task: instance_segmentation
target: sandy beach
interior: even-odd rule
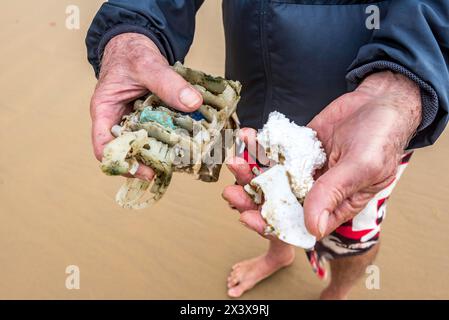
[[[104,176],[93,155],[90,140],[89,100],[96,82],[91,66],[87,62],[84,38],[92,18],[102,1],[85,0],[71,1],[44,0],[39,2],[3,2],[0,26],[0,274],[0,299],[226,299],[226,279],[232,263],[264,252],[267,242],[240,225],[237,216],[220,197],[224,186],[233,183],[230,173],[224,169],[219,183],[207,184],[196,181],[191,176],[176,174],[164,199],[152,208],[141,211],[131,211],[120,208],[114,201],[115,194],[123,179]],[[359,299],[449,299],[449,136],[446,132],[433,147],[418,150],[390,200],[387,218],[383,226],[381,251],[375,264],[380,268],[380,290],[368,290],[363,281],[358,284],[350,298]],[[224,44],[220,1],[207,1],[198,14],[196,38],[186,61],[188,66],[219,75],[224,74]],[[260,284],[243,297],[249,299],[316,299],[325,284],[314,276],[304,256],[299,248],[294,265]],[[69,30],[65,27],[66,7],[71,4],[79,5],[81,15],[81,29]],[[68,290],[65,286],[67,265],[79,265],[81,278],[79,290]]]

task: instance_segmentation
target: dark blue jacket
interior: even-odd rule
[[[223,0],[223,16],[226,39],[226,77],[239,80],[243,83],[242,99],[237,109],[243,126],[260,128],[267,119],[268,113],[276,108],[300,125],[305,125],[335,98],[355,88],[366,75],[379,70],[390,70],[404,74],[416,82],[421,88],[423,107],[423,119],[416,136],[409,147],[416,148],[432,144],[442,132],[448,121],[449,93],[449,0],[391,0],[381,1],[359,0]],[[192,42],[195,26],[195,15],[203,0],[111,0],[101,6],[87,34],[88,57],[98,76],[103,49],[112,37],[125,32],[136,32],[146,35],[154,41],[170,63],[184,59]],[[380,22],[378,29],[372,29],[373,23],[373,4],[379,8]]]

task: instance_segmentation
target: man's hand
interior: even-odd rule
[[[314,129],[323,143],[328,159],[327,166],[323,170],[306,197],[304,205],[306,227],[311,233],[320,238],[330,233],[360,212],[374,195],[387,186],[394,180],[397,168],[405,149],[421,121],[421,100],[419,87],[405,76],[386,71],[369,75],[356,90],[337,99],[328,106],[307,125]]]
[[[373,196],[392,182],[402,155],[409,141],[415,132],[421,120],[421,101],[419,89],[416,84],[404,76],[387,72],[380,72],[367,77],[356,91],[344,95],[334,101],[312,120],[308,126],[314,129],[323,143],[328,159],[326,166],[316,174],[316,182],[306,197],[304,205],[306,226],[311,233],[320,238],[332,232],[339,226],[359,213]],[[259,209],[241,187],[252,179],[252,174],[247,163],[242,159],[236,157],[228,167],[235,176],[239,186],[228,186],[223,193],[223,197],[241,213],[240,222],[262,235],[266,225],[260,214]],[[245,129],[242,133],[243,139],[247,144],[255,139],[256,131]]]
[[[92,140],[94,151],[96,158],[101,162],[104,146],[114,138],[110,131],[113,126],[121,121],[123,115],[129,113],[132,109],[131,102],[151,91],[172,107],[182,111],[190,112],[198,108],[202,103],[202,97],[191,85],[169,67],[168,63],[154,43],[146,36],[133,33],[126,33],[117,36],[110,40],[105,49],[99,79],[95,91],[91,100]],[[135,175],[138,178],[149,181],[153,178],[154,174],[151,168],[141,164]]]

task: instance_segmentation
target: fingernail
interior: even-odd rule
[[[197,106],[201,101],[201,97],[200,96],[194,89],[190,87],[185,87],[180,93],[179,98],[182,103],[187,107],[192,109],[193,108]]]
[[[318,229],[321,237],[324,237],[325,234],[327,229],[329,217],[329,212],[326,210],[324,210],[321,214],[319,218],[318,225]]]

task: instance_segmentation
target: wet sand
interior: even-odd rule
[[[225,281],[231,265],[238,261],[261,253],[267,245],[265,241],[239,224],[236,213],[229,209],[220,196],[222,188],[233,181],[226,169],[217,184],[203,184],[186,175],[176,175],[165,198],[153,208],[142,211],[130,211],[119,208],[114,201],[114,196],[123,179],[103,176],[91,152],[90,137],[89,98],[95,84],[93,73],[86,60],[84,41],[86,30],[101,1],[77,0],[81,10],[81,30],[70,31],[65,28],[65,8],[72,2],[45,0],[31,6],[23,2],[5,2],[2,6],[2,19],[0,23],[0,246],[0,299],[102,299],[198,299],[226,299]],[[446,133],[434,147],[416,152],[409,167],[390,200],[388,216],[383,229],[381,252],[376,263],[381,270],[380,290],[367,290],[363,280],[353,292],[351,298],[378,299],[449,299],[449,198],[449,137]],[[187,65],[217,74],[224,74],[224,48],[219,1],[208,1],[198,15],[195,42],[187,59]],[[302,252],[298,249],[298,257],[294,265],[262,283],[244,297],[250,299],[315,299],[324,285],[311,271]],[[65,289],[66,265],[79,265],[81,274],[80,290]]]

